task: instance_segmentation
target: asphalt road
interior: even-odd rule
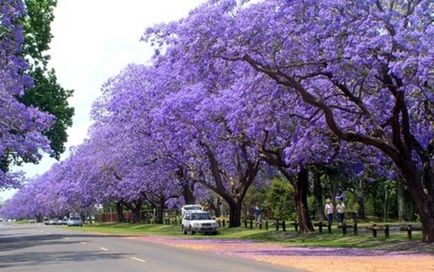
[[[232,271],[239,272],[262,272],[299,271],[299,270],[277,267],[249,260],[227,257],[204,252],[186,250],[128,239],[113,235],[102,235],[85,233],[58,226],[46,226],[42,224],[18,224],[0,223],[0,272],[19,271],[55,271],[94,272],[101,271],[108,272],[112,271],[117,272],[121,271],[130,272],[140,271],[167,272],[171,271],[188,272],[202,271],[206,272],[223,271],[228,272]]]

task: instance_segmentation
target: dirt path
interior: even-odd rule
[[[177,247],[196,250],[213,252],[217,254],[236,256],[285,266],[303,269],[310,271],[315,271],[334,272],[338,271],[355,272],[363,272],[367,271],[372,272],[388,271],[399,272],[434,272],[434,255],[427,253],[413,253],[384,250],[356,249],[332,248],[317,248],[291,247],[275,244],[240,240],[186,239],[172,237],[158,236],[142,236],[140,237],[130,237],[126,239],[135,239]]]

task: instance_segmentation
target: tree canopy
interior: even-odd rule
[[[40,159],[42,155],[41,151],[50,151],[48,139],[42,134],[47,132],[54,120],[52,115],[45,113],[34,107],[29,107],[21,102],[21,98],[24,94],[26,89],[34,85],[31,76],[27,73],[28,69],[28,64],[22,53],[22,48],[24,41],[24,33],[22,24],[25,14],[25,8],[22,1],[6,0],[1,2],[0,7],[1,11],[0,40],[0,187],[6,187],[17,183],[17,177],[7,172],[10,164],[19,164],[23,162],[36,162]]]
[[[47,52],[52,38],[51,29],[50,25],[54,19],[53,10],[57,4],[57,0],[24,0],[27,12],[24,22],[25,39],[23,46],[23,53],[26,59],[30,62],[29,73],[33,77],[34,85],[30,88],[26,89],[25,94],[22,98],[23,103],[29,106],[34,106],[42,111],[50,113],[56,118],[52,127],[43,134],[50,140],[50,146],[53,152],[51,156],[59,159],[61,154],[65,151],[65,144],[67,141],[67,135],[66,131],[68,127],[72,126],[72,118],[74,114],[74,110],[69,104],[67,100],[73,95],[73,91],[65,89],[57,82],[57,78],[54,70],[47,67],[50,57]]]
[[[433,106],[434,100],[434,4],[430,0],[414,1],[343,1],[321,0],[287,1],[281,0],[259,1],[218,1],[212,0],[195,9],[184,19],[146,29],[142,39],[155,47],[153,62],[149,66],[130,65],[104,85],[102,97],[95,103],[93,117],[96,122],[86,146],[92,150],[104,149],[104,156],[96,156],[95,173],[111,173],[103,181],[118,192],[116,198],[136,207],[156,196],[165,201],[173,197],[181,200],[186,181],[197,195],[205,188],[223,197],[230,208],[231,226],[239,226],[241,205],[249,187],[257,181],[259,171],[267,164],[279,170],[293,185],[298,219],[306,221],[305,229],[311,229],[307,217],[307,189],[310,169],[339,169],[353,175],[373,175],[393,179],[402,177],[420,216],[426,241],[434,241],[434,184],[433,180],[434,124]],[[83,165],[95,151],[83,156],[72,156],[66,165]],[[96,182],[79,170],[73,182],[88,185]],[[85,186],[77,186],[77,190],[84,190]]]

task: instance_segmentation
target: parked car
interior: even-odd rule
[[[67,225],[68,220],[69,219],[65,218],[63,219],[62,219],[58,221],[58,225]]]
[[[45,225],[57,225],[59,220],[60,219],[55,218],[53,219],[51,219],[47,221],[45,221]]]
[[[80,218],[78,217],[70,217],[67,222],[67,225],[68,227],[73,226],[78,226],[82,227],[83,225],[83,224]]]
[[[193,210],[191,211],[187,211],[184,215],[182,219],[181,229],[184,234],[190,233],[191,235],[197,232],[200,233],[206,233],[217,234],[218,230],[218,224],[211,216],[208,212],[199,210]]]
[[[200,211],[203,210],[203,207],[197,204],[187,204],[189,205],[184,205],[181,209],[181,215],[184,216],[187,211],[191,211],[198,210]]]

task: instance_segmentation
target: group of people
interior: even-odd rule
[[[345,212],[345,208],[343,192],[339,191],[335,198],[337,219],[340,224],[344,224]],[[329,225],[333,223],[335,208],[331,199],[327,199],[325,204],[324,211],[326,217]],[[258,203],[257,205],[253,208],[253,213],[255,220],[256,224],[257,224],[261,223],[262,219],[262,211]]]
[[[344,197],[341,191],[339,191],[335,199],[336,203],[336,210],[337,218],[339,223],[342,224],[344,223],[345,211]],[[324,213],[330,226],[333,222],[334,214],[335,210],[334,206],[331,200],[327,198],[326,203],[324,209]]]

